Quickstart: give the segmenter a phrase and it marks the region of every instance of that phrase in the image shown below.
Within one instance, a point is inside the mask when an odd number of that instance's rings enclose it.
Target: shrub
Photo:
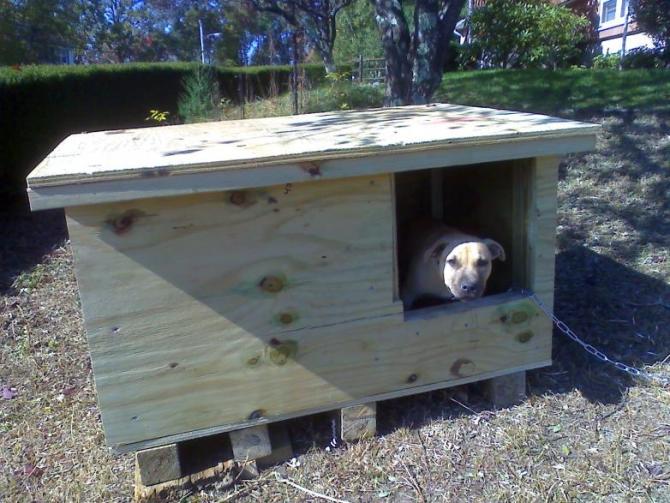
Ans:
[[[382,85],[353,85],[349,82],[339,81],[335,81],[329,86],[323,86],[308,93],[307,96],[306,111],[309,113],[316,112],[322,112],[334,110],[345,110],[376,107],[381,107],[383,104],[384,88]]]
[[[594,69],[618,69],[620,62],[620,58],[619,54],[615,53],[613,54],[597,55],[593,58],[592,67]]]
[[[669,62],[670,51],[665,51],[658,49],[653,49],[642,47],[631,50],[631,51],[626,54],[623,61],[623,66],[625,69],[656,68],[663,68],[667,66]]]
[[[177,105],[179,114],[183,121],[187,123],[200,122],[217,119],[217,111],[221,100],[221,96],[218,82],[213,69],[206,66],[201,66],[196,68],[193,72],[182,79],[183,92],[179,97]]]
[[[589,22],[585,17],[575,14],[567,8],[551,4],[548,0],[496,0],[476,9],[470,19],[470,27],[474,41],[460,61],[465,65],[475,57],[482,60],[486,66],[505,68],[551,68],[566,67],[578,61],[583,51],[582,45],[586,42]]]

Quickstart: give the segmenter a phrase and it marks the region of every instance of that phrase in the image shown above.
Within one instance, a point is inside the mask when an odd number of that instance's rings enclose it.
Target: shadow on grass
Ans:
[[[5,200],[6,204],[0,206],[0,295],[10,294],[16,281],[20,276],[30,283],[30,275],[35,273],[34,269],[43,261],[43,257],[55,248],[63,244],[67,237],[67,232],[63,210],[54,210],[31,213],[23,195],[10,202],[8,194]]]
[[[650,365],[664,360],[670,351],[670,335],[667,328],[670,324],[670,285],[658,279],[640,273],[608,257],[596,253],[582,246],[576,246],[559,253],[557,259],[555,314],[584,340],[596,347],[612,358],[634,366]],[[547,370],[532,372],[531,389],[533,393],[561,393],[577,388],[588,400],[605,403],[619,402],[631,382],[630,377],[612,366],[597,360],[555,329],[554,346],[554,366]]]

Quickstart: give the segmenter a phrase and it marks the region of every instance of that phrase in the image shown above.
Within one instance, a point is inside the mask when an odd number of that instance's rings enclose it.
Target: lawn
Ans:
[[[670,77],[667,70],[630,70],[626,71],[573,69],[555,71],[533,70],[495,70],[447,73],[434,97],[434,101],[534,112],[573,118],[588,118],[593,114],[599,116],[605,113],[628,110],[661,112],[670,112]],[[334,79],[330,84],[309,90],[300,97],[300,110],[306,112],[318,112],[339,109],[383,106],[383,88],[372,86],[352,86],[344,79]],[[292,114],[291,96],[285,95],[274,99],[260,100],[246,105],[243,113],[240,107],[232,106],[225,110],[225,115],[230,118],[251,117]]]
[[[670,501],[670,387],[630,377],[590,357],[575,344],[554,333],[554,366],[529,372],[527,400],[519,406],[499,411],[490,410],[475,385],[379,403],[377,437],[353,445],[329,449],[330,424],[325,415],[290,421],[296,459],[263,472],[258,479],[231,485],[223,483],[184,495],[183,501],[317,501],[302,491],[279,481],[278,477],[344,501]],[[598,72],[575,70],[562,72],[496,71],[447,75],[437,97],[453,102],[549,113],[603,124],[595,152],[570,156],[561,163],[555,313],[579,334],[614,358],[642,367],[654,374],[670,377],[670,71]],[[113,455],[104,445],[76,292],[71,253],[61,212],[15,212],[0,214],[0,461],[0,501],[128,501],[132,494],[132,455]],[[341,83],[310,92],[304,99],[308,110],[379,103],[379,89],[352,89]],[[286,98],[246,106],[245,116],[280,113],[289,102]]]
[[[437,95],[439,100],[468,105],[520,110],[563,116],[581,117],[620,110],[653,111],[657,113],[670,111],[670,76],[667,70],[633,70],[629,71],[572,69],[553,72],[538,70],[496,70],[447,74]]]

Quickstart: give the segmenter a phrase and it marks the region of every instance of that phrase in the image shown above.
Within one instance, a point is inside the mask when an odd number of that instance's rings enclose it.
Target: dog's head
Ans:
[[[503,247],[497,242],[491,239],[478,239],[473,237],[471,241],[459,239],[453,241],[448,238],[441,238],[426,252],[427,258],[436,262],[443,277],[444,282],[456,299],[464,301],[481,297],[485,290],[487,281],[492,271],[492,261],[496,259],[505,260],[505,253]]]

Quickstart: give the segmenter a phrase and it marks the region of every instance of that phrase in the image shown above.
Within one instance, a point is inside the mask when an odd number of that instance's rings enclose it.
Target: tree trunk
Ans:
[[[299,113],[298,90],[298,59],[299,55],[298,46],[299,48],[298,39],[298,35],[297,30],[294,29],[292,37],[293,53],[292,69],[291,78],[291,87],[293,110],[293,114],[296,115]]]
[[[326,53],[327,54],[321,54],[321,56],[323,60],[326,72],[326,73],[330,74],[336,72],[336,66],[335,64],[331,52],[330,54]]]
[[[321,58],[324,64],[327,73],[334,73],[336,70],[336,66],[334,62],[333,53],[334,41],[335,37],[334,34],[335,32],[331,30],[321,29],[318,36],[314,36],[308,37]]]
[[[414,33],[412,49],[413,65],[412,102],[416,104],[428,103],[439,86],[441,82],[452,36],[461,11],[466,0],[417,0],[415,4],[414,19]]]
[[[412,48],[413,65],[412,86],[412,102],[416,104],[427,103],[433,93],[436,86],[433,81],[437,80],[437,86],[442,78],[441,70],[435,68],[439,55],[439,29],[438,6],[436,0],[417,0],[415,4],[414,19],[414,32]]]
[[[377,23],[380,31],[386,62],[386,89],[384,106],[396,106],[409,104],[411,97],[411,87],[410,40],[409,31],[402,8],[401,2],[397,0],[371,0],[375,10]]]
[[[421,104],[429,102],[440,84],[448,54],[450,41],[461,11],[466,0],[416,0],[414,4],[414,30],[411,36],[402,8],[402,0],[370,0],[375,9],[377,24],[380,30],[386,63],[386,83],[385,106],[394,106],[412,103]]]

